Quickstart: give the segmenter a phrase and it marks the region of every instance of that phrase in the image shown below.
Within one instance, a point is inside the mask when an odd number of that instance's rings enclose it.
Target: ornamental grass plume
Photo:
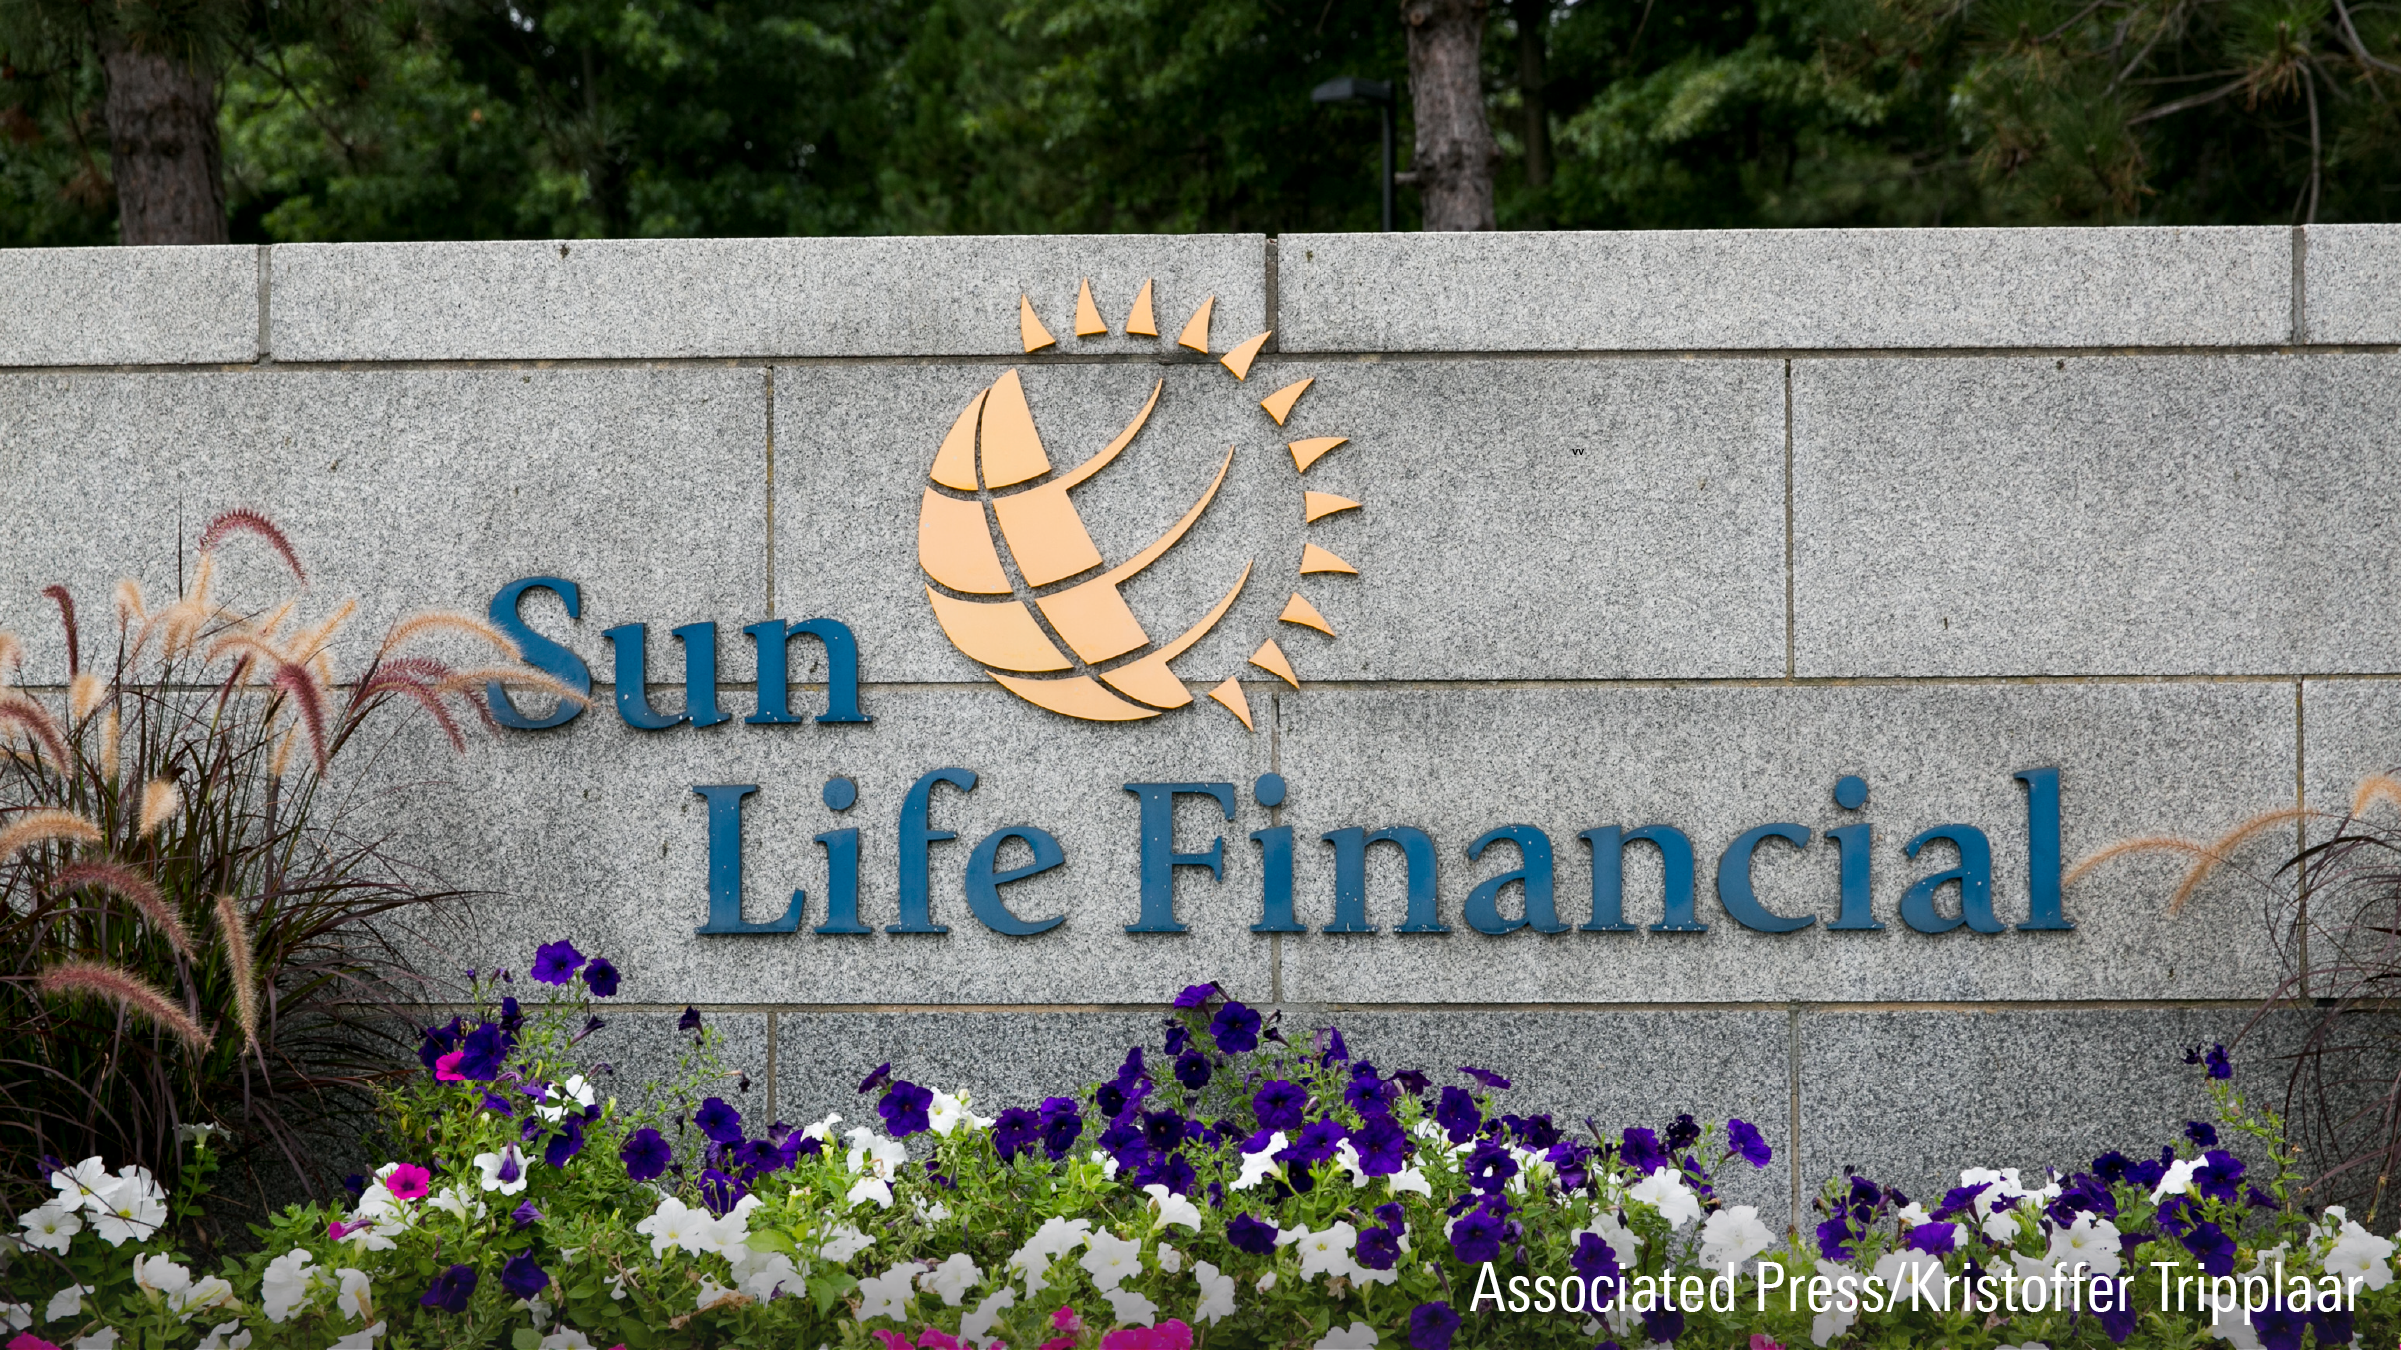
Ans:
[[[276,1160],[314,1195],[330,1190],[309,1131],[352,1111],[407,1058],[386,1011],[419,991],[403,957],[461,893],[433,887],[386,852],[383,835],[352,827],[329,787],[347,748],[412,708],[462,751],[466,726],[491,724],[486,683],[572,696],[454,614],[404,617],[351,668],[338,661],[354,601],[321,608],[303,588],[256,605],[220,599],[219,550],[264,547],[301,588],[309,577],[290,539],[262,514],[235,510],[210,521],[173,599],[156,604],[130,579],[115,586],[113,656],[88,662],[73,595],[62,585],[44,589],[62,625],[67,669],[63,688],[0,687],[0,1136],[0,1209],[36,1199],[4,1188],[40,1184],[42,1157],[104,1157],[150,1170],[174,1187],[192,1127],[224,1125],[237,1175]],[[421,649],[423,639],[463,633],[500,649],[501,662],[463,672]],[[14,671],[19,639],[0,633],[0,672]],[[359,796],[346,774],[341,799]]]

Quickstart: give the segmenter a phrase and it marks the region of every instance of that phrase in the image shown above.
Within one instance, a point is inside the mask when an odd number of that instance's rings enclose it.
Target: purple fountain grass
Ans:
[[[195,1052],[206,1052],[214,1038],[161,991],[133,973],[111,965],[89,960],[66,960],[42,969],[36,985],[48,997],[90,995],[111,1001],[128,1014],[143,1018],[180,1039]]]

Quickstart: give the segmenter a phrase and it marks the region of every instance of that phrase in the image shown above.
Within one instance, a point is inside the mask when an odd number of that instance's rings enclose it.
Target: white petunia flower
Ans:
[[[1245,1153],[1242,1158],[1240,1174],[1230,1189],[1241,1190],[1250,1188],[1267,1176],[1280,1170],[1274,1159],[1275,1154],[1287,1147],[1289,1140],[1282,1131],[1272,1133],[1257,1151]]]
[[[1193,1316],[1194,1321],[1212,1324],[1236,1312],[1235,1295],[1236,1283],[1233,1277],[1223,1273],[1210,1262],[1200,1261],[1195,1263],[1195,1275],[1201,1294]]]
[[[928,1115],[930,1128],[938,1135],[946,1137],[963,1124],[973,1130],[986,1130],[995,1123],[992,1119],[977,1116],[968,1106],[969,1096],[963,1092],[956,1094],[934,1091]]]
[[[214,1326],[194,1350],[247,1350],[252,1341],[252,1332],[241,1328],[239,1322],[226,1322]]]
[[[713,1279],[703,1275],[696,1297],[695,1311],[703,1311],[741,1297],[737,1289],[718,1285]]]
[[[2194,1172],[2198,1169],[2195,1160],[2179,1159],[2170,1164],[2162,1179],[2151,1193],[2151,1201],[2156,1205],[2168,1196],[2188,1193],[2191,1189]]]
[[[120,1170],[120,1175],[86,1197],[85,1204],[95,1235],[114,1248],[129,1239],[146,1240],[156,1234],[167,1221],[166,1197],[145,1168],[130,1166]]]
[[[84,1297],[96,1291],[92,1287],[71,1284],[56,1292],[48,1301],[44,1315],[44,1321],[55,1321],[80,1314]]]
[[[739,1248],[746,1258],[738,1263],[730,1262],[734,1253],[729,1251],[729,1263],[734,1265],[735,1287],[742,1293],[762,1303],[771,1301],[786,1291],[786,1285],[795,1290],[801,1288],[801,1273],[790,1258],[782,1253],[751,1253],[747,1247]]]
[[[1157,1213],[1153,1226],[1154,1232],[1172,1224],[1184,1225],[1191,1232],[1198,1233],[1202,1224],[1201,1216],[1197,1208],[1188,1198],[1174,1193],[1165,1185],[1154,1183],[1141,1188],[1151,1199],[1151,1205]]]
[[[379,1321],[359,1331],[342,1336],[332,1343],[328,1350],[373,1350],[373,1341],[383,1335],[386,1329],[386,1322]]]
[[[1848,1311],[1842,1310],[1842,1300],[1837,1299],[1829,1303],[1827,1311],[1814,1315],[1811,1330],[1812,1341],[1819,1346],[1825,1346],[1848,1330],[1857,1320],[1860,1305],[1854,1298]],[[1845,1266],[1821,1259],[1817,1263],[1818,1274],[1830,1281],[1845,1276],[1855,1276],[1856,1272]]]
[[[2073,1273],[2081,1263],[2089,1276],[2116,1276],[2122,1268],[2120,1232],[2111,1221],[2090,1213],[2080,1213],[2069,1227],[2053,1230],[2045,1262],[2060,1264]]]
[[[1184,1259],[1183,1254],[1173,1247],[1162,1243],[1156,1248],[1155,1255],[1160,1269],[1168,1274],[1180,1273]]]
[[[896,1175],[897,1169],[908,1161],[907,1148],[900,1142],[883,1137],[867,1127],[859,1127],[846,1132],[851,1144],[846,1155],[848,1170],[855,1174],[863,1172],[876,1178],[888,1181]]]
[[[926,1292],[940,1297],[946,1306],[961,1306],[967,1290],[983,1280],[983,1272],[966,1253],[954,1253],[934,1268],[923,1273],[918,1279],[918,1286]]]
[[[960,1319],[960,1340],[985,1350],[996,1340],[990,1333],[1002,1313],[1016,1303],[1016,1296],[1012,1289],[1005,1286],[986,1297]]]
[[[364,1321],[372,1315],[371,1279],[362,1271],[351,1268],[339,1268],[334,1273],[340,1285],[335,1306],[354,1320]]]
[[[680,1248],[694,1255],[700,1254],[706,1235],[705,1231],[711,1220],[705,1210],[695,1211],[673,1197],[662,1197],[654,1213],[634,1225],[637,1232],[650,1238],[654,1258],[662,1258],[670,1248]]]
[[[63,1255],[67,1252],[72,1238],[83,1230],[84,1223],[77,1211],[78,1207],[62,1198],[45,1203],[26,1212],[21,1218],[23,1240],[32,1246],[47,1249]]]
[[[70,1350],[113,1350],[122,1335],[116,1328],[105,1328],[76,1338],[71,1344]]]
[[[462,1220],[481,1220],[488,1211],[483,1203],[475,1198],[475,1193],[463,1184],[454,1184],[435,1193],[426,1201],[429,1206],[451,1214]]]
[[[500,1152],[478,1154],[471,1160],[480,1173],[480,1186],[483,1191],[509,1195],[517,1194],[525,1189],[527,1168],[525,1157],[515,1143],[509,1143]]]
[[[102,1158],[94,1155],[70,1167],[53,1171],[48,1178],[51,1185],[60,1192],[60,1198],[70,1205],[79,1207],[100,1188],[113,1181]]]
[[[838,1264],[847,1262],[851,1257],[873,1245],[876,1240],[863,1234],[857,1227],[847,1224],[829,1226],[825,1231],[818,1252],[821,1259]]]
[[[0,1329],[11,1332],[24,1331],[33,1325],[31,1303],[16,1303],[0,1301]]]
[[[138,1253],[134,1259],[132,1273],[136,1286],[146,1294],[167,1298],[187,1292],[191,1288],[192,1278],[188,1268],[160,1256],[144,1256]]]
[[[1774,1245],[1775,1237],[1759,1219],[1756,1206],[1737,1205],[1708,1216],[1701,1229],[1701,1261],[1714,1269],[1739,1266]]]
[[[1921,1203],[1913,1201],[1894,1211],[1896,1219],[1906,1226],[1913,1227],[1932,1222],[1932,1218]]]
[[[1396,1195],[1404,1193],[1415,1193],[1430,1199],[1433,1193],[1429,1182],[1421,1167],[1411,1166],[1387,1177],[1391,1192]]]
[[[1909,1301],[1913,1296],[1920,1300],[1942,1300],[1946,1273],[1940,1257],[1913,1250],[1901,1250],[1886,1253],[1877,1260],[1872,1272],[1873,1277],[1880,1281],[1896,1304]]]
[[[1120,1324],[1128,1326],[1152,1326],[1157,1318],[1157,1308],[1154,1302],[1140,1293],[1116,1288],[1103,1289],[1103,1297],[1111,1306],[1114,1319]]]
[[[1088,1156],[1090,1161],[1101,1168],[1107,1179],[1114,1180],[1118,1174],[1121,1166],[1114,1157],[1101,1150],[1095,1149]]]
[[[1332,1326],[1326,1335],[1313,1344],[1312,1350],[1374,1350],[1378,1343],[1378,1333],[1364,1322],[1355,1321],[1346,1327]]]
[[[852,1186],[846,1195],[845,1206],[855,1206],[863,1200],[873,1200],[879,1208],[889,1209],[893,1202],[893,1195],[887,1182],[875,1175],[862,1175]]]
[[[1255,1284],[1256,1290],[1263,1294],[1270,1292],[1278,1282],[1278,1277],[1276,1271],[1270,1270],[1260,1275]]]
[[[1633,1270],[1643,1239],[1631,1231],[1614,1211],[1604,1210],[1597,1214],[1584,1231],[1591,1232],[1608,1246],[1621,1270]]]
[[[1679,1229],[1701,1217],[1701,1207],[1698,1197],[1687,1187],[1675,1169],[1663,1166],[1653,1170],[1650,1175],[1630,1188],[1627,1193],[1629,1198],[1653,1206],[1673,1229]]]
[[[543,1337],[538,1344],[538,1350],[593,1350],[592,1343],[584,1333],[571,1328],[562,1327]]]
[[[170,1296],[169,1307],[183,1320],[189,1321],[192,1317],[204,1311],[222,1307],[230,1308],[236,1305],[233,1286],[221,1277],[210,1276],[194,1281],[186,1291]]]
[[[1125,1279],[1139,1274],[1141,1244],[1137,1241],[1120,1238],[1104,1229],[1092,1233],[1087,1242],[1087,1251],[1078,1263],[1091,1277],[1095,1286],[1105,1293],[1116,1288]]]
[[[860,1300],[854,1318],[860,1322],[880,1317],[902,1320],[914,1292],[914,1279],[921,1267],[905,1263],[891,1267],[881,1275],[862,1279],[856,1289]]]
[[[315,1283],[327,1277],[323,1270],[313,1265],[313,1254],[304,1249],[296,1248],[286,1254],[271,1261],[263,1274],[261,1292],[263,1310],[271,1321],[279,1324],[289,1319],[295,1309],[309,1298]]]
[[[2345,1219],[2336,1242],[2321,1262],[2325,1273],[2345,1279],[2361,1278],[2370,1291],[2381,1291],[2393,1280],[2392,1258],[2396,1247],[2392,1241],[2374,1236],[2355,1222]]]
[[[544,1094],[544,1101],[556,1101],[557,1105],[539,1105],[533,1109],[544,1120],[555,1123],[561,1120],[570,1108],[570,1103],[580,1116],[582,1109],[595,1105],[597,1101],[596,1090],[580,1075],[569,1076],[564,1084],[550,1085],[550,1090]]]
[[[1352,1254],[1357,1235],[1355,1227],[1347,1222],[1338,1221],[1322,1231],[1301,1230],[1295,1244],[1301,1260],[1300,1273],[1304,1280],[1323,1275],[1339,1278],[1351,1276],[1357,1269]]]

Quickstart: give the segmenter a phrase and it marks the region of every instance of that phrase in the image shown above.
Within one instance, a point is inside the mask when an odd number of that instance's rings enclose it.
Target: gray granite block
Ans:
[[[109,591],[120,576],[139,580],[154,607],[173,597],[206,522],[231,507],[259,509],[285,531],[311,576],[304,616],[325,615],[346,596],[361,602],[352,637],[335,649],[338,675],[348,679],[393,618],[423,607],[482,613],[501,584],[544,573],[579,583],[583,621],[569,626],[554,597],[537,592],[523,609],[537,628],[563,638],[607,681],[611,648],[598,635],[617,621],[649,622],[652,663],[677,669],[670,626],[715,619],[728,678],[748,678],[750,654],[738,626],[765,616],[766,408],[763,372],[727,370],[442,371],[228,373],[0,376],[0,436],[16,472],[0,523],[0,623],[28,640],[27,680],[63,681],[64,658],[45,584],[65,581],[79,600],[85,653],[115,650]],[[259,541],[241,537],[223,547],[215,595],[240,609],[266,608],[289,591],[291,577]],[[490,653],[454,643],[442,649],[480,665]]]
[[[875,1124],[874,1095],[860,1096],[856,1086],[880,1064],[891,1062],[895,1077],[968,1097],[973,1111],[990,1118],[1009,1106],[1034,1106],[1047,1096],[1073,1096],[1090,1083],[1112,1076],[1133,1044],[1145,1044],[1155,1053],[1160,1043],[1164,1006],[1158,1011],[891,1011],[881,1012],[783,1011],[778,1013],[777,1089],[783,1118],[797,1125],[839,1112],[849,1122]]]
[[[2291,237],[2286,229],[2176,227],[2148,229],[1974,229],[1283,235],[1277,252],[1283,351],[1583,351],[2265,345],[2287,341],[2290,333]]]
[[[2301,691],[2306,732],[2304,798],[2312,808],[2337,818],[2349,813],[2361,788],[2376,776],[2401,776],[2401,682],[2389,680],[2308,680]],[[2371,822],[2391,822],[2398,805],[2388,799],[2369,803],[2366,815]]]
[[[1219,354],[1266,328],[1264,238],[1254,235],[1168,237],[1125,235],[626,240],[284,245],[273,252],[272,337],[276,359],[287,361],[1020,354],[1019,298],[1026,296],[1064,354],[1173,351],[1180,331],[1205,298],[1216,296],[1210,350]],[[1151,279],[1158,338],[1124,337],[1129,312],[1145,279]],[[1087,278],[1110,337],[1074,337],[1078,285]]]
[[[1402,1011],[1335,1009],[1330,1015],[1353,1053],[1387,1071],[1422,1068],[1440,1085],[1477,1086],[1455,1069],[1466,1064],[1503,1074],[1513,1086],[1492,1094],[1496,1112],[1551,1115],[1570,1135],[1590,1141],[1594,1127],[1609,1141],[1633,1125],[1663,1132],[1683,1112],[1713,1131],[1703,1143],[1710,1157],[1725,1147],[1721,1126],[1732,1117],[1758,1126],[1776,1155],[1764,1170],[1736,1160],[1717,1172],[1720,1195],[1728,1204],[1752,1204],[1773,1229],[1785,1226],[1790,1210],[1792,1124],[1788,1075],[1789,1043],[1786,1014],[1779,1011],[1660,1010],[1637,1011]]]
[[[776,1113],[768,1092],[767,1013],[705,1011],[704,1025],[717,1031],[719,1073],[712,1075],[694,1045],[695,1035],[678,1031],[678,1012],[613,1013],[602,1000],[596,1010],[607,1025],[578,1045],[588,1066],[609,1066],[592,1074],[602,1097],[616,1097],[622,1109],[647,1109],[662,1117],[688,1117],[705,1097],[717,1095],[736,1107],[760,1135]]]
[[[1822,1181],[1854,1170],[1902,1190],[1932,1210],[1966,1167],[2017,1168],[2037,1183],[2049,1168],[2083,1172],[2107,1149],[2141,1159],[2172,1143],[2189,1152],[2182,1131],[2187,1120],[2214,1121],[2203,1071],[2182,1062],[2188,1048],[2231,1042],[2238,1086],[2256,1107],[2281,1108],[2284,1066],[2276,1056],[2289,1044],[2290,1025],[2264,1025],[2238,1041],[2254,1011],[2241,1007],[2104,1009],[2003,1012],[1952,1010],[1808,1010],[1800,1020],[1801,1164],[1807,1204]],[[2245,1142],[2233,1147],[2263,1161]]]
[[[1232,613],[1176,666],[1202,688],[1238,671],[1263,640],[1275,637],[1303,679],[1615,678],[1777,675],[1783,671],[1782,371],[1777,362],[1331,362],[1264,360],[1239,387],[1222,370],[1139,366],[1028,368],[1021,375],[1056,469],[1080,463],[1126,423],[1164,376],[1159,409],[1125,455],[1074,495],[1104,559],[1121,561],[1167,529],[1202,492],[1231,444],[1236,451],[1225,489],[1189,537],[1126,590],[1130,603],[1161,642],[1207,611],[1249,562],[1257,567]],[[777,593],[781,613],[834,613],[857,627],[872,679],[978,679],[933,621],[914,544],[927,471],[954,418],[999,373],[988,367],[780,368],[777,373]],[[1261,395],[1303,378],[1315,380],[1281,428],[1256,406]],[[1358,569],[1357,576],[1297,573],[1304,543],[1316,543]],[[1308,597],[1337,637],[1275,621],[1293,593]],[[1364,505],[1303,525],[1302,492],[1332,493]],[[1298,474],[1288,442],[1327,435],[1351,438]]]
[[[258,248],[246,245],[31,249],[0,251],[0,366],[163,365],[250,362],[258,356]]]
[[[1312,690],[1284,699],[1280,763],[1292,789],[1280,817],[1295,829],[1298,917],[1315,929],[1333,921],[1333,828],[1416,825],[1434,840],[1442,934],[1401,934],[1403,867],[1398,848],[1372,849],[1366,888],[1374,936],[1313,933],[1283,940],[1282,991],[1288,999],[1370,1003],[1878,1001],[2255,997],[2273,986],[2277,969],[2253,890],[2229,872],[2209,880],[2179,915],[2165,912],[2182,860],[2158,855],[2119,859],[2065,890],[2073,932],[1917,933],[1897,917],[1903,891],[1916,879],[1955,865],[1950,844],[1933,844],[1913,863],[1901,847],[1921,830],[1950,822],[1978,826],[1991,842],[1993,911],[2005,925],[2028,918],[2026,796],[2011,774],[2053,765],[2061,772],[2064,855],[2070,864],[2122,839],[2166,832],[2205,840],[2265,809],[2291,802],[2295,756],[2292,688],[2272,684],[1982,685]],[[1692,839],[1702,934],[1649,932],[1663,914],[1657,852],[1641,845],[1625,850],[1625,917],[1643,932],[1479,935],[1463,919],[1471,887],[1518,865],[1507,843],[1471,864],[1463,850],[1486,830],[1522,822],[1545,831],[1554,849],[1558,917],[1574,926],[1590,921],[1592,861],[1579,830],[1672,823]],[[1740,831],[1790,821],[1814,832],[1858,820],[1875,826],[1870,904],[1882,931],[1828,931],[1837,914],[1838,850],[1820,833],[1803,852],[1773,840],[1754,857],[1756,894],[1772,913],[1818,921],[1787,935],[1739,926],[1717,900],[1716,863]],[[1843,774],[1862,775],[1871,791],[1864,811],[1841,811],[1830,792]],[[2279,861],[2290,839],[2254,841],[2243,862]],[[1954,914],[1952,886],[1937,899]],[[1514,885],[1502,908],[1519,912]]]
[[[2307,226],[2304,270],[2305,341],[2312,343],[2390,344],[2401,341],[2401,224]]]
[[[2401,356],[2323,354],[2244,357],[2126,357],[1949,361],[1842,359],[1795,362],[1793,506],[1796,669],[1802,676],[2387,672],[2401,667],[2401,583],[2390,528],[2401,494],[2386,470],[2401,409]]]
[[[1225,837],[1224,882],[1183,867],[1174,882],[1186,933],[1127,935],[1139,912],[1139,804],[1125,782],[1226,781],[1246,787],[1270,763],[1268,737],[1248,735],[1227,715],[1126,725],[1063,722],[994,687],[870,690],[864,703],[873,725],[747,726],[748,697],[727,698],[735,720],[712,728],[635,733],[603,708],[554,731],[511,734],[457,758],[414,731],[363,780],[354,829],[381,837],[455,884],[491,890],[482,935],[497,959],[563,935],[620,966],[625,1000],[665,1004],[944,1004],[1167,1003],[1184,985],[1216,978],[1235,990],[1269,990],[1269,940],[1250,933],[1260,866],[1244,835],[1267,816],[1244,795],[1232,822],[1204,797],[1178,800],[1175,847],[1188,853]],[[695,784],[758,784],[744,806],[746,919],[757,924],[779,918],[796,888],[808,892],[804,932],[696,937],[708,917],[707,806]],[[1038,937],[1001,937],[969,913],[962,883],[971,850],[993,830],[1020,823],[1049,830],[1064,851],[1065,865],[1004,888],[1003,898],[1024,920],[1065,919]],[[959,836],[930,846],[931,914],[947,935],[886,933],[898,917],[898,819],[905,794],[922,773],[957,765],[980,775],[972,794],[941,786],[932,799],[931,825]],[[861,916],[871,935],[825,936],[808,931],[827,921],[827,854],[813,836],[850,826],[860,830]],[[858,804],[839,815],[822,804],[821,786],[836,773],[855,780]],[[1002,868],[1023,865],[1024,847],[1012,841],[997,859]]]

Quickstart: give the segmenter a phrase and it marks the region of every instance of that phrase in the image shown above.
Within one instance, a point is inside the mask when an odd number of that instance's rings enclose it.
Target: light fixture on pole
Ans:
[[[1362,101],[1374,103],[1379,109],[1381,136],[1381,231],[1393,231],[1393,203],[1394,181],[1393,154],[1393,85],[1389,82],[1346,76],[1322,83],[1311,92],[1315,103]]]

